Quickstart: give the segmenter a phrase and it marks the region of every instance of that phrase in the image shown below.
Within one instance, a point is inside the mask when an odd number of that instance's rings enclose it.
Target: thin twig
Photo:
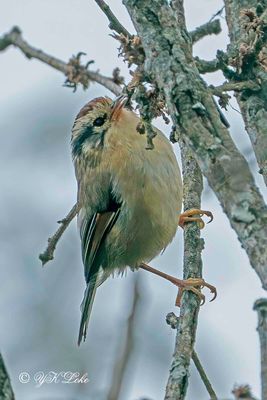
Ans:
[[[30,45],[22,38],[22,34],[20,28],[14,26],[11,31],[0,37],[0,51],[6,50],[9,46],[13,46],[19,48],[24,54],[29,59],[33,58],[37,59],[46,64],[64,73],[67,77],[67,78],[71,76],[73,72],[73,67],[70,63],[66,63],[57,58],[50,55],[46,53],[41,50],[35,48]],[[121,92],[121,87],[115,83],[114,83],[112,79],[102,75],[97,72],[89,71],[86,67],[80,66],[79,73],[79,80],[82,84],[87,78],[87,81],[97,82],[109,90],[116,95],[119,95]]]
[[[72,207],[72,208],[65,218],[57,222],[61,225],[60,226],[57,230],[53,236],[48,239],[48,245],[45,251],[39,255],[39,258],[42,262],[43,267],[47,262],[54,259],[54,253],[58,242],[64,232],[70,223],[74,218],[77,214],[79,210],[79,207],[77,203]]]
[[[190,32],[189,32],[193,44],[197,42],[206,36],[214,34],[216,35],[220,33],[221,33],[221,28],[220,21],[219,19],[215,19],[217,20],[210,21],[198,27],[194,30]]]
[[[209,22],[212,22],[214,19],[215,18],[218,16],[221,16],[222,13],[225,8],[225,5],[220,8],[222,9],[220,9],[210,18]]]
[[[192,359],[195,365],[204,384],[210,396],[210,399],[213,400],[217,400],[218,398],[208,378],[195,350],[193,350],[192,355]]]
[[[126,337],[125,342],[123,346],[122,354],[116,362],[113,372],[112,376],[111,385],[107,396],[107,400],[116,400],[119,398],[123,381],[125,374],[134,346],[134,330],[136,327],[136,316],[137,312],[138,304],[140,300],[140,287],[139,289],[140,282],[140,278],[138,273],[134,283],[133,294],[133,298],[131,311],[127,320]]]
[[[15,398],[13,390],[11,384],[10,378],[8,373],[3,359],[1,353],[0,356],[0,399],[3,400],[14,400]]]
[[[107,17],[110,23],[109,26],[110,29],[115,31],[119,34],[121,34],[125,36],[130,38],[132,36],[124,27],[119,21],[113,13],[110,8],[106,3],[104,0],[95,0],[95,1],[97,4],[105,14]]]

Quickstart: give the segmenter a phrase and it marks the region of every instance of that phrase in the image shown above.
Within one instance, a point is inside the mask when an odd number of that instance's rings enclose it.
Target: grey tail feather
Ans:
[[[83,339],[84,342],[86,338],[88,324],[91,312],[94,299],[96,292],[97,287],[97,283],[95,279],[92,283],[92,281],[88,283],[85,291],[83,300],[81,306],[81,314],[82,312],[79,331],[78,342],[78,347]]]

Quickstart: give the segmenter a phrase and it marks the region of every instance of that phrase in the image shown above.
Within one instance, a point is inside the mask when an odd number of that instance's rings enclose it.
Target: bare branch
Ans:
[[[257,312],[258,316],[258,325],[257,329],[259,334],[260,343],[261,363],[261,383],[262,391],[261,400],[267,400],[267,298],[261,298],[256,301],[253,308]]]
[[[259,84],[253,81],[247,80],[249,81],[233,82],[227,82],[221,85],[215,87],[211,84],[209,87],[214,95],[219,96],[224,92],[231,91],[245,91],[243,90],[257,91],[261,90],[261,88]]]
[[[193,350],[192,353],[192,359],[196,367],[205,386],[210,396],[210,400],[216,400],[218,399],[216,394],[207,376],[203,367],[195,350]],[[171,313],[170,313],[166,316],[166,320],[167,324],[171,326],[172,329],[178,329],[179,319],[172,311]]]
[[[7,371],[4,361],[1,354],[0,355],[0,399],[3,400],[14,400],[15,398],[8,372]]]
[[[213,400],[217,400],[218,398],[208,378],[195,350],[193,350],[192,355],[192,359],[196,367],[205,386],[210,396],[210,399]]]
[[[177,332],[175,348],[165,395],[165,400],[184,400],[188,386],[189,374],[189,367],[195,341],[200,300],[191,292],[185,291],[182,297],[180,317]],[[200,201],[203,184],[201,172],[189,148],[187,148],[181,139],[180,143],[183,171],[184,209],[200,208]],[[200,237],[200,230],[197,224],[188,224],[184,229],[184,260],[183,275],[184,279],[202,277],[202,267],[201,252],[204,246],[204,241]]]
[[[66,63],[62,61],[55,57],[49,55],[41,50],[35,48],[28,44],[22,37],[21,31],[18,27],[14,27],[10,32],[0,37],[0,51],[6,50],[9,46],[13,46],[19,48],[24,54],[29,59],[33,58],[37,59],[46,64],[64,73],[69,79],[73,73],[73,67],[70,63]],[[117,96],[121,93],[121,87],[115,83],[114,83],[112,79],[102,75],[97,72],[89,71],[86,67],[80,66],[79,82],[83,84],[87,81],[88,84],[89,81],[96,82],[105,87]]]
[[[216,57],[215,59],[207,61],[207,60],[200,59],[199,57],[194,57],[195,64],[200,74],[201,73],[202,74],[214,72],[218,70],[221,70],[226,78],[229,80],[234,78],[235,80],[236,76],[236,72],[232,69],[229,68],[229,60],[230,58],[228,53],[221,50],[217,50]]]
[[[47,262],[54,259],[54,253],[58,242],[64,232],[67,228],[70,223],[74,218],[77,214],[79,210],[79,208],[78,204],[75,204],[65,218],[57,222],[61,225],[60,226],[53,236],[48,239],[48,245],[45,251],[39,255],[39,258],[42,262],[43,267]]]
[[[195,63],[199,73],[203,74],[215,72],[221,69],[219,60],[217,58],[209,61],[198,58],[200,57],[195,57]]]
[[[123,345],[122,354],[118,359],[114,368],[111,382],[112,383],[107,396],[107,400],[116,400],[119,398],[123,381],[128,363],[132,353],[134,345],[134,331],[136,323],[137,311],[138,306],[140,299],[140,276],[138,275],[134,283],[133,294],[133,298],[131,311],[127,321],[126,333],[125,337],[125,341]]]
[[[216,35],[220,33],[221,33],[221,29],[220,20],[218,19],[216,19],[212,21],[209,21],[206,23],[198,27],[193,31],[189,32],[191,39],[193,44],[205,37],[205,36],[214,34]]]
[[[215,18],[222,15],[223,11],[225,8],[225,6],[223,6],[210,18],[209,22],[213,21],[214,19]]]
[[[113,13],[110,8],[106,3],[104,0],[95,0],[95,1],[107,17],[110,23],[109,26],[110,29],[115,31],[119,34],[121,34],[125,36],[130,38],[132,36],[124,27],[119,21]]]

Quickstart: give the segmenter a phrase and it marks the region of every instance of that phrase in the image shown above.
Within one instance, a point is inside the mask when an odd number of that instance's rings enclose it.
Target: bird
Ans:
[[[78,345],[86,338],[89,319],[97,288],[110,276],[115,273],[122,274],[128,267],[133,270],[141,268],[166,278],[179,287],[177,306],[184,289],[191,290],[203,300],[203,296],[196,286],[207,286],[214,292],[213,287],[201,279],[180,280],[153,268],[147,264],[165,249],[175,236],[178,225],[178,215],[181,227],[185,222],[202,220],[197,215],[201,216],[205,214],[211,217],[211,213],[197,209],[181,214],[183,194],[181,173],[171,144],[162,132],[154,127],[156,135],[153,140],[154,150],[146,150],[146,135],[139,133],[137,128],[142,120],[136,113],[127,107],[125,97],[120,97],[114,101],[107,97],[98,97],[88,102],[79,112],[74,122],[71,138],[71,149],[77,183],[78,225],[80,232],[82,257],[86,287],[81,308],[81,319],[78,338]]]

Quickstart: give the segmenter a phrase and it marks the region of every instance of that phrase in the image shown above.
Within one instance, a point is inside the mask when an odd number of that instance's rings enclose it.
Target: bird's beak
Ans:
[[[120,115],[122,109],[127,101],[127,97],[123,95],[121,96],[120,96],[114,101],[112,105],[112,109],[110,117],[111,122],[112,121],[117,121]]]

